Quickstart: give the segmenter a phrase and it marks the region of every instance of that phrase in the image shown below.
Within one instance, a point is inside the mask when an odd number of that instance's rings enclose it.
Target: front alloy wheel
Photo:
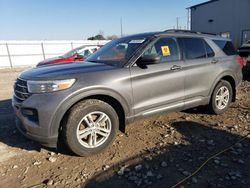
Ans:
[[[94,99],[91,99],[80,102],[74,106],[72,108],[69,112],[68,118],[62,128],[62,134],[64,141],[71,151],[80,156],[86,156],[98,153],[108,147],[113,141],[116,135],[117,131],[119,127],[119,119],[117,114],[115,110],[110,105],[105,102],[98,100]]]
[[[78,123],[77,132],[77,138],[80,144],[87,148],[95,148],[103,144],[108,138],[111,132],[112,123],[108,115],[103,112],[97,111],[96,112],[92,112],[83,117],[79,124]]]

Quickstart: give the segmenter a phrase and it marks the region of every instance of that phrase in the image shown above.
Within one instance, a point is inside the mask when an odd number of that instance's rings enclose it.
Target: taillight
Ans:
[[[244,65],[244,59],[242,57],[238,56],[237,57],[236,59],[237,61],[241,66],[242,68]]]

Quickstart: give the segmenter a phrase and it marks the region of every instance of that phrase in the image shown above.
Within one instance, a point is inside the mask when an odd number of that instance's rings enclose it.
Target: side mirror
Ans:
[[[139,65],[145,65],[143,66],[157,63],[159,63],[161,58],[159,57],[161,56],[155,55],[145,55],[141,57],[140,57],[137,63]]]

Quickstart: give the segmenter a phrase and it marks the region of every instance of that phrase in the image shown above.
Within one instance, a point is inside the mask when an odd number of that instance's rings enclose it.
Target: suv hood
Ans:
[[[83,62],[85,63],[73,63],[56,65],[50,66],[46,66],[38,67],[28,70],[24,72],[19,76],[21,79],[28,80],[39,80],[58,79],[65,79],[74,77],[71,75],[86,73],[93,72],[97,72],[106,70],[117,69],[117,67],[116,67],[101,63]]]

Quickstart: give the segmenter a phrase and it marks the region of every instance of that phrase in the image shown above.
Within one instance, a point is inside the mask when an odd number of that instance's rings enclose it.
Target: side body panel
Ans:
[[[161,63],[160,64],[148,65],[147,68],[143,69],[139,67],[135,66],[131,67],[131,79],[133,91],[134,103],[133,109],[136,116],[141,116],[148,115],[161,112],[162,111],[176,110],[180,110],[183,108],[184,92],[184,75],[183,70],[170,70],[174,65],[183,66],[182,60],[177,62]]]

